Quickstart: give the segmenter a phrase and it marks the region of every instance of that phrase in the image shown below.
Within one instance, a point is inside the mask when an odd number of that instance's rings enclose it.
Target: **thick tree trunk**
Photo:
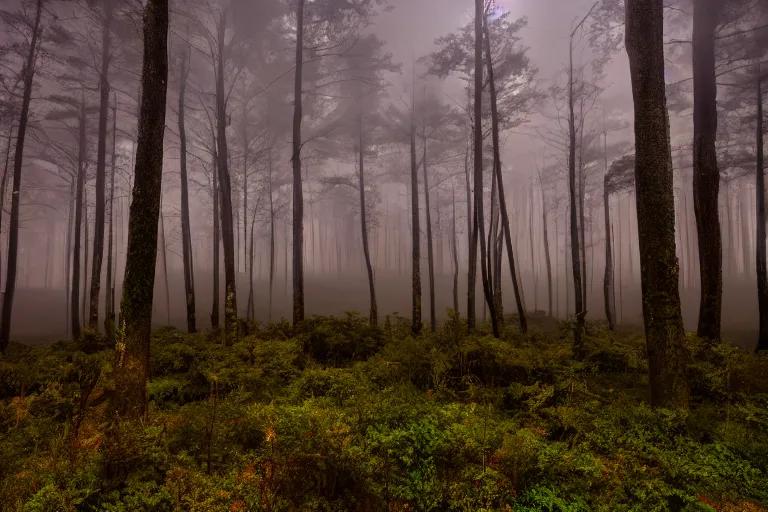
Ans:
[[[220,195],[218,183],[218,164],[217,151],[214,150],[212,169],[212,180],[213,220],[213,275],[212,298],[211,325],[214,330],[220,328],[220,322],[219,318],[220,314],[219,292],[220,270],[219,266],[220,252],[220,213],[219,209],[220,201]]]
[[[765,196],[763,110],[763,99],[760,66],[758,66],[757,81],[757,117],[756,140],[757,165],[756,184],[756,268],[758,295],[759,317],[759,330],[757,351],[763,351],[768,350],[768,272],[766,258],[766,213]]]
[[[76,180],[76,192],[74,209],[75,213],[74,220],[74,247],[72,257],[72,278],[70,309],[73,340],[78,340],[81,335],[80,308],[80,282],[81,268],[80,257],[81,241],[85,178],[87,161],[87,141],[84,93],[81,102],[81,109],[79,122],[78,151],[78,168]]]
[[[42,30],[40,23],[42,12],[42,0],[37,0],[31,40],[23,72],[24,85],[21,110],[20,114],[14,159],[13,186],[8,245],[8,262],[6,284],[2,307],[2,325],[0,329],[0,353],[4,353],[10,341],[12,312],[17,273],[21,178],[24,148],[35,69],[38,52],[39,40]]]
[[[226,134],[227,120],[224,76],[225,54],[225,20],[223,16],[219,21],[218,40],[219,47],[218,64],[216,68],[216,91],[218,159],[218,173],[221,202],[221,230],[224,254],[225,288],[225,343],[230,344],[237,340],[239,336],[237,320],[238,316],[235,265],[235,233],[233,222],[232,194],[228,162],[229,154],[227,146]]]
[[[292,154],[293,180],[293,324],[304,320],[305,313],[304,288],[304,272],[303,249],[304,242],[303,223],[303,194],[301,168],[301,125],[303,116],[302,109],[303,58],[304,6],[305,0],[298,0],[297,17],[294,93],[294,104]]]
[[[430,328],[432,332],[436,332],[435,278],[433,238],[430,203],[430,196],[428,175],[427,152],[428,143],[425,125],[422,132],[423,139],[423,147],[422,166],[424,185],[425,209],[425,215],[427,242],[428,271],[429,281],[430,307]]]
[[[114,299],[111,288],[113,272],[113,259],[114,209],[115,176],[116,158],[116,130],[117,100],[115,95],[113,109],[112,144],[111,167],[110,186],[109,209],[110,220],[109,225],[107,251],[108,251],[106,281],[107,287],[105,295],[105,318],[104,323],[107,339],[112,343],[114,334]]]
[[[363,134],[363,117],[360,113],[359,126],[359,156],[360,160],[359,171],[359,186],[361,217],[361,229],[363,250],[368,278],[370,301],[370,311],[369,320],[371,325],[376,326],[378,321],[377,305],[374,278],[374,274],[369,247],[365,193],[364,170],[364,160],[365,150]]]
[[[88,324],[90,329],[98,330],[98,322],[101,276],[104,248],[106,173],[106,148],[107,126],[109,107],[109,88],[110,44],[110,35],[112,16],[112,5],[110,0],[102,2],[104,13],[102,29],[102,51],[99,90],[100,88],[100,104],[98,132],[95,196],[95,214],[94,233],[90,288],[90,303]]]
[[[168,70],[167,63],[168,57],[167,46],[169,18],[168,0],[147,0],[144,19],[144,51],[142,75],[142,96],[132,198],[130,209],[126,265],[121,304],[122,330],[116,348],[115,378],[116,402],[112,408],[122,415],[134,418],[145,416],[147,410],[146,387],[149,377],[150,340],[155,269],[157,250],[157,232],[162,186],[163,151]]]
[[[693,121],[694,125],[693,180],[694,207],[697,227],[701,286],[701,296],[697,334],[701,338],[719,342],[721,335],[722,285],[722,245],[719,212],[719,190],[720,178],[717,160],[716,142],[717,132],[717,90],[715,64],[715,32],[720,0],[700,0],[694,4],[693,29],[693,68],[694,98]]]
[[[180,149],[181,215],[182,245],[182,255],[186,304],[187,328],[189,333],[196,333],[196,313],[192,251],[187,168],[187,147],[185,123],[185,97],[187,80],[189,72],[188,63],[190,56],[188,48],[181,57],[181,80],[179,92],[178,113],[178,122]]]
[[[626,15],[626,47],[629,58],[635,111],[636,168],[635,173],[644,321],[649,361],[650,401],[652,406],[669,407],[689,407],[689,388],[686,378],[686,362],[685,339],[678,288],[679,284],[678,267],[675,249],[673,175],[664,74],[663,0],[627,0]]]
[[[416,158],[416,129],[415,112],[411,111],[410,140],[411,186],[411,218],[412,240],[412,333],[417,336],[421,331],[422,327],[421,310],[422,306],[421,301],[422,296],[420,268],[420,226],[419,211],[418,188],[418,166]],[[412,101],[411,109],[415,109],[415,102]]]

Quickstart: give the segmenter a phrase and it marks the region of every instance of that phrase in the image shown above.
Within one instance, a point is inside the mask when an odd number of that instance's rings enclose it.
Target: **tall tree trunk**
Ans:
[[[147,410],[146,387],[149,376],[150,339],[157,244],[157,232],[162,186],[163,149],[168,71],[167,63],[168,57],[167,46],[169,19],[168,0],[147,0],[144,19],[144,51],[142,75],[142,96],[133,190],[129,218],[128,245],[121,308],[122,325],[121,338],[116,345],[115,383],[117,403],[112,408],[120,414],[134,418],[145,416]]]
[[[84,257],[82,263],[83,269],[82,273],[84,278],[83,281],[83,294],[80,306],[81,308],[81,323],[88,324],[88,318],[86,315],[88,300],[88,283],[87,279],[88,271],[89,248],[88,231],[89,226],[88,215],[88,203],[87,188],[84,187],[83,196],[83,225],[84,247]]]
[[[178,113],[178,122],[180,149],[181,215],[182,245],[182,255],[186,304],[187,328],[189,333],[196,333],[196,311],[191,236],[187,165],[187,147],[185,121],[185,100],[186,86],[189,73],[188,63],[191,56],[191,51],[187,47],[181,57],[181,81],[179,90]]]
[[[248,125],[248,112],[245,104],[244,103],[243,112],[243,184],[243,230],[242,235],[244,267],[248,264],[248,259],[246,259],[246,244],[248,240],[247,222],[248,214],[248,174],[249,152]],[[246,272],[249,269],[245,268]]]
[[[294,104],[292,154],[293,180],[293,323],[295,324],[303,320],[305,315],[304,284],[303,239],[303,194],[301,168],[301,125],[303,116],[302,109],[303,57],[304,7],[305,0],[299,0],[296,13],[297,17],[294,93]]]
[[[110,187],[109,208],[110,221],[109,222],[108,241],[107,252],[108,250],[106,281],[107,285],[107,289],[105,295],[105,319],[104,323],[107,339],[111,342],[113,341],[114,327],[114,309],[113,296],[111,288],[113,271],[113,259],[114,207],[115,176],[116,158],[116,129],[117,101],[115,94],[113,108],[112,145]]]
[[[159,249],[161,252],[161,257],[163,270],[166,305],[167,323],[166,325],[171,326],[171,319],[170,296],[167,260],[167,246],[164,227],[164,219],[162,201],[162,192],[161,196],[159,212]]]
[[[610,203],[610,196],[608,174],[604,181],[603,199],[604,207],[605,235],[606,240],[605,245],[605,267],[603,287],[603,292],[606,317],[610,331],[615,329],[614,313],[612,309],[613,301],[612,293],[613,291],[613,260],[611,238]]]
[[[574,103],[574,91],[573,40],[576,30],[571,35],[569,50],[568,100],[569,116],[569,150],[568,169],[570,230],[571,248],[571,263],[573,277],[576,321],[574,328],[574,352],[580,355],[583,351],[583,342],[585,315],[583,300],[578,219],[577,214],[576,165],[576,144],[577,140]]]
[[[422,296],[420,268],[420,226],[419,211],[418,188],[418,166],[416,158],[416,132],[415,109],[415,101],[411,101],[410,150],[411,176],[411,218],[412,240],[412,333],[417,336],[421,331],[422,327],[421,310],[422,306],[421,301]]]
[[[751,259],[752,247],[750,233],[750,224],[749,220],[751,213],[749,210],[749,200],[748,202],[749,191],[747,187],[746,180],[742,179],[739,186],[740,196],[740,222],[742,230],[742,250],[744,273],[745,280],[749,280],[750,270],[753,267]]]
[[[454,271],[453,282],[453,300],[454,312],[458,315],[460,311],[459,308],[458,282],[459,272],[458,245],[457,235],[455,185],[451,179],[452,189],[452,251]]]
[[[497,102],[497,95],[490,43],[490,33],[486,22],[482,23],[485,34],[485,39],[486,62],[490,92],[492,128],[494,167],[494,172],[498,186],[499,206],[502,221],[503,235],[506,245],[511,278],[516,301],[520,328],[522,333],[527,333],[527,320],[524,305],[518,280],[514,254],[511,242],[510,224],[504,189],[501,165],[499,134],[500,130],[499,125]],[[475,149],[483,142],[477,140],[478,132],[476,127]],[[476,58],[481,59],[482,55],[476,48]],[[482,62],[478,73],[476,65],[476,73],[482,76]],[[478,115],[479,108],[476,104],[474,113]],[[482,172],[482,158],[480,158],[480,169]],[[492,319],[496,312],[491,310]],[[482,138],[481,130],[478,137]],[[476,92],[476,102],[479,96]],[[476,77],[476,87],[478,82]],[[478,167],[476,162],[476,172]]]
[[[652,406],[669,407],[689,407],[689,388],[686,378],[686,362],[685,339],[678,288],[679,284],[677,259],[675,251],[673,171],[672,167],[668,112],[666,104],[663,23],[663,0],[627,0],[626,15],[626,47],[629,58],[635,113],[636,168],[635,173],[644,321],[649,361],[650,401]]]
[[[225,54],[225,17],[221,16],[218,27],[218,64],[216,68],[216,91],[218,159],[218,177],[221,199],[221,230],[224,253],[225,291],[225,344],[231,344],[239,337],[237,321],[238,314],[237,303],[235,263],[235,234],[233,222],[232,194],[228,162],[229,154],[227,146],[226,134],[227,120],[224,76]]]
[[[4,353],[10,341],[12,311],[16,280],[18,257],[18,247],[21,177],[25,139],[33,84],[40,36],[42,29],[40,25],[42,10],[42,0],[37,0],[36,5],[35,18],[32,28],[32,36],[26,60],[23,69],[24,85],[22,101],[14,159],[13,187],[8,246],[8,263],[6,285],[2,307],[2,325],[0,329],[0,353]]]
[[[74,209],[75,213],[74,222],[74,247],[72,257],[72,277],[70,311],[71,316],[72,334],[74,340],[78,340],[81,335],[80,308],[80,282],[81,268],[80,257],[84,195],[85,179],[87,160],[87,144],[85,96],[83,92],[81,103],[81,108],[79,122],[78,151],[78,167],[76,181],[76,193]]]
[[[425,209],[425,216],[427,240],[428,271],[429,279],[430,309],[430,328],[432,332],[436,332],[435,278],[433,238],[431,216],[430,199],[427,158],[427,150],[428,142],[426,132],[426,125],[424,124],[422,132],[423,139],[423,145],[422,166],[424,185]]]
[[[476,259],[476,248],[474,251],[472,242],[474,221],[473,223],[472,198],[472,193],[470,175],[470,156],[472,149],[468,140],[468,146],[465,153],[465,182],[466,204],[467,232],[468,264],[467,313],[467,325],[469,330],[474,328],[476,321],[476,305],[475,290],[476,286],[475,282],[476,270],[472,268],[472,261]]]
[[[104,248],[106,177],[106,149],[107,127],[109,108],[109,69],[111,56],[110,37],[112,14],[112,0],[104,0],[102,4],[104,11],[102,30],[102,51],[99,90],[100,88],[100,104],[98,132],[95,196],[95,217],[90,289],[89,328],[98,331],[98,322],[101,276]]]
[[[270,258],[269,281],[269,305],[268,318],[269,322],[272,322],[273,302],[273,290],[275,270],[275,212],[273,198],[272,165],[272,151],[270,147],[268,155],[268,170],[269,174],[268,179],[268,187],[270,214]]]
[[[220,193],[218,183],[218,158],[214,150],[212,182],[213,188],[212,194],[213,202],[213,291],[211,319],[211,325],[213,329],[218,329],[220,325],[219,317],[220,313],[219,290],[220,270],[219,266],[220,254],[220,213],[219,209],[220,201]]]
[[[2,281],[2,232],[2,218],[4,211],[7,187],[8,180],[10,175],[9,170],[12,142],[13,125],[12,122],[8,129],[7,143],[5,151],[5,162],[3,176],[0,182],[0,284]]]
[[[757,70],[757,99],[756,160],[756,244],[756,268],[758,295],[759,317],[759,333],[756,351],[762,351],[768,350],[768,272],[766,258],[766,223],[764,150],[762,78],[759,64]]]
[[[541,190],[542,212],[543,239],[544,245],[546,269],[547,273],[548,299],[548,315],[553,316],[553,295],[552,293],[553,283],[551,259],[548,232],[548,224],[546,203],[546,199],[543,184],[541,180],[541,176],[539,173],[539,181]]]
[[[483,42],[484,0],[475,0],[475,31],[474,104],[474,206],[474,221],[472,240],[474,250],[470,252],[476,257],[479,238],[482,283],[485,299],[490,312],[493,335],[499,338],[499,327],[494,306],[486,259],[486,250],[483,241],[485,237],[483,201],[483,141],[482,118],[483,68]],[[471,272],[476,273],[476,263],[470,266]]]
[[[252,325],[255,321],[255,302],[253,282],[253,271],[254,249],[254,227],[258,208],[254,208],[251,223],[251,233],[249,245],[248,263],[249,283],[249,291],[247,312],[249,321]]]
[[[75,191],[77,187],[77,176],[74,176],[70,186],[70,192],[68,213],[67,220],[67,231],[65,251],[65,315],[66,336],[69,337],[71,333],[70,329],[71,325],[71,297],[72,283],[71,279],[72,263],[72,245],[75,204]]]
[[[359,155],[360,159],[359,172],[359,186],[361,217],[361,229],[363,250],[368,278],[370,301],[370,311],[369,320],[371,325],[376,326],[378,321],[377,305],[374,278],[374,273],[371,261],[369,246],[365,193],[364,170],[364,161],[365,149],[363,133],[363,116],[361,111],[359,119]]]
[[[694,3],[693,30],[694,133],[693,178],[694,205],[697,228],[700,266],[701,296],[697,334],[701,338],[719,342],[721,335],[722,285],[722,245],[719,212],[719,190],[720,178],[717,160],[716,142],[717,132],[717,90],[715,64],[715,32],[721,0],[705,0]]]

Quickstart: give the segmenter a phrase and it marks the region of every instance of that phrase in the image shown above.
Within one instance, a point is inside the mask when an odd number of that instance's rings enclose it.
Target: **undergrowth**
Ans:
[[[763,511],[768,504],[768,360],[725,346],[711,347],[689,337],[690,373],[694,404],[690,411],[651,409],[647,404],[647,372],[644,339],[631,335],[614,335],[598,325],[588,325],[587,355],[575,361],[566,325],[557,326],[552,319],[533,318],[532,335],[520,336],[511,317],[500,340],[482,328],[468,336],[460,318],[454,316],[440,331],[412,338],[408,322],[392,316],[376,329],[356,314],[341,318],[313,318],[297,326],[283,323],[252,327],[245,339],[229,347],[211,333],[189,335],[170,328],[155,332],[152,341],[149,420],[140,424],[114,424],[107,420],[114,387],[111,377],[112,351],[93,333],[80,343],[61,342],[35,347],[12,345],[0,365],[0,509],[10,511],[522,511]]]

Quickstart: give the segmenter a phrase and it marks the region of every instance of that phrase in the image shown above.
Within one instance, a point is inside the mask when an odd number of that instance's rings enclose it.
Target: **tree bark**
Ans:
[[[686,362],[685,339],[678,288],[679,284],[678,265],[675,248],[673,174],[664,74],[663,0],[626,0],[626,47],[629,58],[635,113],[636,168],[635,173],[644,321],[649,361],[650,401],[652,406],[688,408],[689,403],[689,388],[686,378]]]
[[[219,266],[220,254],[220,193],[218,183],[218,161],[217,152],[214,148],[212,167],[212,180],[213,220],[213,275],[212,300],[211,323],[212,329],[219,329],[220,325],[220,313],[219,292],[220,270]],[[214,147],[216,145],[214,136]]]
[[[609,329],[613,331],[615,327],[614,313],[612,308],[613,302],[612,291],[613,293],[613,259],[611,239],[610,200],[610,194],[607,173],[604,182],[603,198],[604,208],[605,234],[606,241],[605,244],[605,267],[603,287],[603,292],[606,317]]]
[[[297,19],[294,92],[294,104],[292,154],[293,180],[293,296],[293,324],[305,320],[303,243],[304,236],[303,229],[303,194],[301,168],[301,153],[302,141],[301,137],[302,109],[303,54],[304,16],[304,6],[305,0],[299,0],[296,13]]]
[[[83,92],[79,122],[78,153],[78,170],[76,180],[76,185],[74,229],[74,247],[72,257],[72,277],[70,311],[71,316],[72,334],[74,340],[78,340],[81,335],[80,310],[80,280],[81,268],[80,257],[83,209],[87,151],[85,101],[85,97]]]
[[[144,50],[142,76],[142,96],[132,198],[130,209],[126,265],[121,304],[122,330],[116,348],[115,380],[116,402],[112,408],[119,414],[131,418],[139,418],[147,414],[146,386],[149,378],[150,339],[157,244],[157,232],[162,186],[163,153],[168,69],[167,63],[168,57],[167,46],[169,19],[168,0],[148,0],[144,15]]]
[[[490,312],[492,330],[495,337],[499,338],[499,327],[493,300],[486,259],[485,237],[483,205],[483,141],[482,118],[483,68],[483,34],[484,0],[475,0],[475,28],[474,108],[474,221],[472,241],[473,249],[470,253],[476,257],[479,236],[481,272],[484,295]],[[476,263],[470,266],[471,272],[476,273]]]
[[[378,321],[377,306],[374,278],[374,273],[372,265],[369,247],[365,193],[364,170],[364,160],[365,150],[363,132],[363,117],[361,112],[359,120],[359,155],[360,159],[359,172],[359,186],[361,217],[361,230],[363,250],[368,278],[370,301],[370,311],[369,320],[371,325],[376,326]]]
[[[191,232],[189,205],[187,162],[187,147],[185,121],[185,99],[186,87],[189,71],[188,60],[191,54],[187,47],[181,58],[181,80],[179,92],[178,113],[178,123],[180,147],[181,215],[182,245],[182,252],[187,320],[187,329],[189,333],[196,333],[196,312],[194,282],[194,272],[192,255]]]
[[[162,191],[161,196],[159,212],[159,249],[161,252],[161,258],[163,270],[166,305],[167,323],[166,325],[171,326],[171,319],[170,296],[167,260],[167,247],[164,226],[164,219],[162,203]]]
[[[268,179],[268,187],[270,214],[270,258],[269,281],[269,305],[268,318],[269,322],[272,322],[273,300],[273,291],[275,268],[275,213],[273,197],[272,168],[272,152],[270,147],[268,155],[268,170],[269,174]]]
[[[229,156],[226,137],[227,118],[224,76],[225,54],[225,19],[223,15],[219,21],[218,32],[218,64],[216,68],[216,92],[218,159],[218,175],[221,200],[221,230],[224,253],[225,291],[225,344],[230,344],[237,340],[239,336],[237,321],[238,315],[235,264],[235,233],[233,223],[232,195],[228,161]]]
[[[42,30],[40,24],[42,12],[42,0],[37,0],[30,44],[23,70],[24,85],[14,158],[13,188],[9,230],[7,272],[5,292],[3,297],[2,312],[2,325],[0,329],[0,353],[4,353],[10,341],[13,302],[16,282],[18,251],[21,176],[22,170],[24,149],[29,113],[39,42]]]
[[[458,282],[459,274],[458,244],[457,235],[455,187],[452,179],[452,252],[454,269],[453,284],[453,301],[454,311],[457,315],[460,313],[459,308]]]
[[[552,292],[553,284],[551,260],[548,233],[548,224],[546,203],[546,199],[543,184],[541,180],[541,176],[539,173],[539,179],[541,191],[542,209],[543,241],[544,243],[545,259],[547,274],[548,298],[548,315],[553,316],[553,296]]]
[[[474,225],[472,193],[470,174],[470,167],[471,155],[473,151],[471,137],[468,137],[467,146],[465,154],[465,181],[466,203],[467,231],[468,264],[467,311],[467,326],[469,331],[475,328],[476,320],[476,256],[477,252],[476,247],[473,243],[473,229]],[[471,97],[468,97],[467,111],[471,109]],[[474,133],[474,127],[471,132]]]
[[[109,107],[109,69],[111,57],[110,34],[113,8],[111,0],[106,0],[102,2],[104,9],[104,16],[102,28],[102,49],[100,79],[100,105],[98,131],[95,195],[95,217],[90,289],[89,328],[98,331],[98,322],[101,276],[104,248],[106,173],[106,148],[107,126]]]
[[[577,214],[576,173],[576,133],[574,99],[573,41],[574,31],[571,35],[569,50],[569,82],[568,86],[569,130],[569,156],[568,165],[569,177],[568,181],[569,187],[569,204],[571,251],[571,263],[574,287],[575,309],[576,322],[574,328],[574,352],[580,355],[583,351],[583,341],[585,314],[583,301],[579,235],[579,230]]]
[[[756,268],[758,295],[759,317],[759,332],[756,350],[761,351],[768,350],[768,272],[766,258],[766,213],[765,194],[763,112],[763,99],[760,67],[758,64],[757,75],[757,99],[756,160],[756,245]]]
[[[416,158],[416,132],[415,109],[415,103],[413,100],[411,105],[410,148],[411,178],[411,200],[412,256],[412,333],[416,336],[421,332],[422,326],[421,310],[422,306],[421,301],[422,297],[420,267],[420,225],[418,191],[418,166]]]
[[[721,336],[722,284],[722,245],[719,212],[719,190],[720,178],[717,159],[716,143],[717,131],[717,90],[715,64],[715,32],[720,0],[704,0],[694,3],[693,30],[693,73],[694,95],[693,121],[694,125],[693,178],[694,205],[697,230],[700,267],[701,297],[697,333],[698,337],[717,342]]]
[[[527,333],[527,319],[518,279],[514,254],[511,242],[511,234],[509,217],[506,203],[501,166],[499,135],[499,125],[496,90],[490,43],[490,35],[487,23],[484,23],[486,60],[490,92],[494,165],[494,171],[497,183],[499,200],[499,206],[502,220],[503,236],[506,244],[510,275],[513,285],[519,319],[519,325],[522,333]],[[476,115],[478,109],[476,105]],[[492,320],[495,310],[492,314]]]
[[[113,260],[114,206],[115,177],[116,157],[116,130],[117,100],[115,95],[113,110],[112,143],[111,168],[110,185],[109,212],[110,218],[109,225],[107,251],[108,251],[106,280],[107,288],[105,295],[105,319],[104,323],[107,340],[111,343],[114,339],[114,305],[111,287],[113,271]]]
[[[423,147],[422,166],[424,185],[425,209],[425,216],[427,240],[427,247],[430,305],[430,328],[432,332],[436,332],[435,280],[433,239],[431,217],[427,157],[427,150],[428,142],[426,132],[426,126],[423,126],[422,134],[423,138]]]

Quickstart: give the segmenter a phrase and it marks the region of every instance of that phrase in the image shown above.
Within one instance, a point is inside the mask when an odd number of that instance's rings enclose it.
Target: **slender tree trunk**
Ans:
[[[569,117],[569,159],[568,163],[569,175],[569,204],[572,272],[573,276],[576,321],[574,329],[574,351],[578,354],[583,353],[583,341],[585,314],[583,301],[578,220],[577,216],[576,173],[576,132],[574,102],[574,78],[573,55],[573,35],[572,33],[569,48],[569,91],[568,95]]]
[[[212,302],[211,323],[212,329],[219,329],[220,325],[219,315],[220,315],[219,291],[220,271],[219,267],[220,251],[220,213],[219,209],[220,201],[220,193],[218,183],[218,159],[215,151],[214,151],[212,167],[213,171],[212,176],[213,223],[213,287],[212,291],[213,295]],[[215,136],[214,138],[214,148],[215,146]]]
[[[83,269],[82,273],[84,278],[83,281],[83,294],[80,306],[81,308],[81,323],[88,324],[88,318],[86,314],[88,301],[88,284],[87,280],[88,272],[89,247],[88,232],[89,225],[88,216],[88,201],[87,188],[84,187],[83,210],[83,226],[84,248],[84,257],[82,263]]]
[[[2,246],[2,218],[4,211],[7,187],[8,180],[10,175],[9,170],[12,143],[13,123],[8,128],[7,143],[5,153],[5,162],[3,176],[0,182],[0,282],[2,282],[2,253],[3,255]]]
[[[147,0],[144,19],[144,51],[142,75],[142,96],[132,198],[130,209],[127,258],[121,305],[122,329],[116,348],[115,383],[117,403],[111,408],[122,415],[134,418],[145,416],[147,410],[146,387],[149,376],[150,341],[155,268],[157,251],[157,232],[162,186],[163,140],[165,125],[166,99],[168,72],[167,62],[168,56],[167,48],[169,17],[168,0]]]
[[[470,156],[472,149],[468,141],[468,146],[465,153],[465,181],[466,203],[467,233],[468,264],[467,313],[467,324],[469,331],[474,328],[476,321],[476,305],[475,290],[476,286],[475,282],[476,270],[476,249],[473,249],[472,239],[474,222],[473,223],[472,198],[472,193],[470,175]],[[471,105],[467,105],[469,110]],[[473,269],[473,260],[475,261]]]
[[[65,254],[65,315],[66,335],[68,338],[71,334],[70,328],[71,326],[71,297],[72,283],[71,279],[72,265],[72,244],[75,206],[75,193],[78,179],[75,175],[70,185],[70,192],[68,213],[67,220],[67,230]]]
[[[437,326],[436,327],[435,282],[434,254],[430,202],[430,196],[428,175],[427,154],[427,150],[428,142],[426,132],[426,127],[424,124],[422,133],[423,139],[423,148],[422,165],[424,185],[425,209],[425,214],[427,241],[430,306],[430,328],[432,332],[436,332]]]
[[[652,406],[688,408],[689,402],[689,388],[686,378],[686,362],[685,339],[678,288],[679,284],[678,269],[675,246],[673,177],[668,116],[664,75],[664,8],[662,0],[627,0],[626,15],[626,47],[629,58],[635,111],[636,168],[635,172],[644,320],[649,360],[650,400]]]
[[[483,141],[482,118],[483,68],[483,42],[484,0],[475,0],[475,30],[474,103],[474,186],[475,200],[474,213],[475,221],[473,230],[472,243],[474,247],[472,254],[476,254],[479,236],[481,271],[483,288],[491,319],[491,324],[494,337],[499,337],[499,325],[493,302],[492,292],[486,262],[485,246],[482,242],[485,238],[483,200]],[[476,264],[472,266],[476,273]],[[515,275],[512,271],[513,284]]]
[[[166,325],[171,326],[171,315],[170,300],[169,281],[167,259],[167,247],[164,226],[164,219],[162,203],[162,193],[161,196],[159,214],[159,248],[161,253],[164,281],[166,305],[167,321]]]
[[[606,177],[604,181],[603,199],[604,207],[605,235],[606,239],[605,246],[605,267],[603,287],[603,292],[606,317],[609,329],[614,331],[614,313],[612,309],[613,299],[612,295],[613,287],[613,260],[611,238],[610,201],[609,181],[606,168]]]
[[[87,158],[86,110],[84,92],[81,101],[81,107],[79,123],[78,150],[78,167],[76,181],[76,195],[74,209],[75,213],[74,222],[74,248],[72,256],[72,277],[70,311],[71,316],[72,334],[74,340],[78,340],[81,335],[80,308],[80,280],[81,268],[80,257],[84,193]]]
[[[113,271],[113,259],[114,207],[115,176],[116,156],[116,118],[117,112],[116,95],[114,99],[113,110],[112,143],[111,168],[109,206],[109,212],[110,218],[109,225],[107,251],[108,251],[106,281],[105,306],[105,319],[104,323],[107,340],[112,342],[114,338],[114,310],[113,295],[111,292],[111,287]]]
[[[753,268],[750,255],[752,251],[750,232],[750,224],[749,220],[750,216],[748,196],[749,192],[746,184],[746,180],[742,180],[740,184],[740,222],[742,230],[742,251],[744,272],[745,282],[750,277],[750,269]]]
[[[269,281],[269,304],[268,319],[271,323],[273,319],[273,291],[275,268],[275,212],[273,198],[272,167],[272,152],[270,147],[268,155],[268,170],[269,174],[268,179],[268,187],[270,214],[270,258]]]
[[[304,6],[305,0],[298,0],[297,11],[297,19],[294,90],[294,104],[292,154],[293,180],[293,324],[305,320],[303,243],[304,239],[303,226],[303,194],[301,168],[301,125],[303,116],[302,109],[303,58]]]
[[[719,342],[721,335],[722,285],[722,245],[719,212],[719,189],[720,177],[717,160],[716,142],[717,134],[717,90],[715,64],[715,36],[720,0],[705,0],[694,3],[693,30],[694,130],[693,181],[694,205],[697,229],[700,266],[701,296],[697,334],[701,338]]]
[[[35,18],[32,28],[32,37],[23,71],[24,85],[22,101],[14,159],[13,187],[8,246],[8,264],[5,293],[3,298],[2,311],[2,325],[0,329],[0,353],[4,353],[10,341],[12,312],[17,272],[21,177],[25,139],[33,84],[41,29],[40,23],[42,11],[42,0],[37,0],[36,5]]]
[[[542,211],[543,241],[544,243],[545,259],[547,275],[548,297],[548,315],[553,316],[553,297],[552,290],[553,286],[552,279],[552,271],[548,231],[548,224],[546,203],[546,199],[543,185],[540,174],[539,179],[541,189]]]
[[[254,249],[254,229],[257,211],[259,209],[255,208],[254,209],[251,222],[251,233],[249,247],[248,264],[249,282],[248,313],[248,317],[251,324],[255,323],[255,300],[253,282],[253,271]]]
[[[180,159],[181,211],[182,253],[186,304],[187,328],[189,333],[196,333],[196,306],[194,284],[194,274],[192,252],[187,165],[187,147],[185,121],[185,100],[186,86],[189,73],[189,61],[192,52],[187,47],[181,57],[181,81],[179,91],[178,114],[178,122],[180,149],[179,155]]]
[[[237,340],[239,336],[237,321],[238,315],[235,264],[235,235],[231,186],[228,162],[229,154],[227,146],[226,133],[227,122],[224,76],[225,54],[225,19],[222,15],[218,25],[218,64],[216,68],[216,92],[218,157],[219,161],[218,170],[218,175],[221,200],[221,230],[224,254],[225,288],[225,343],[230,344]]]
[[[361,111],[359,119],[359,177],[359,186],[361,217],[361,230],[363,251],[364,255],[368,278],[370,301],[370,311],[369,320],[371,325],[376,326],[378,322],[377,304],[374,279],[374,273],[371,261],[369,246],[365,193],[364,170],[364,161],[365,149],[363,133],[363,116]]]
[[[422,327],[421,310],[422,306],[421,301],[422,297],[420,267],[420,226],[419,211],[418,188],[418,166],[416,158],[416,133],[415,108],[415,100],[411,102],[410,138],[411,180],[411,213],[412,245],[412,332],[416,337],[421,331]]]
[[[457,315],[460,313],[459,306],[458,284],[459,272],[458,245],[457,235],[455,185],[451,179],[452,189],[452,251],[454,271],[453,282],[453,301],[454,311]]]
[[[244,266],[248,264],[248,260],[245,253],[246,244],[248,240],[247,224],[248,212],[248,175],[249,153],[248,124],[248,112],[246,107],[244,104],[243,111],[243,171],[242,180],[243,178],[243,227],[242,238],[244,250],[243,249]]]
[[[756,146],[757,159],[756,164],[756,206],[756,268],[758,295],[759,317],[759,334],[756,350],[761,351],[768,350],[768,273],[766,257],[766,220],[764,160],[763,99],[760,67],[758,64],[757,75],[757,113]]]

